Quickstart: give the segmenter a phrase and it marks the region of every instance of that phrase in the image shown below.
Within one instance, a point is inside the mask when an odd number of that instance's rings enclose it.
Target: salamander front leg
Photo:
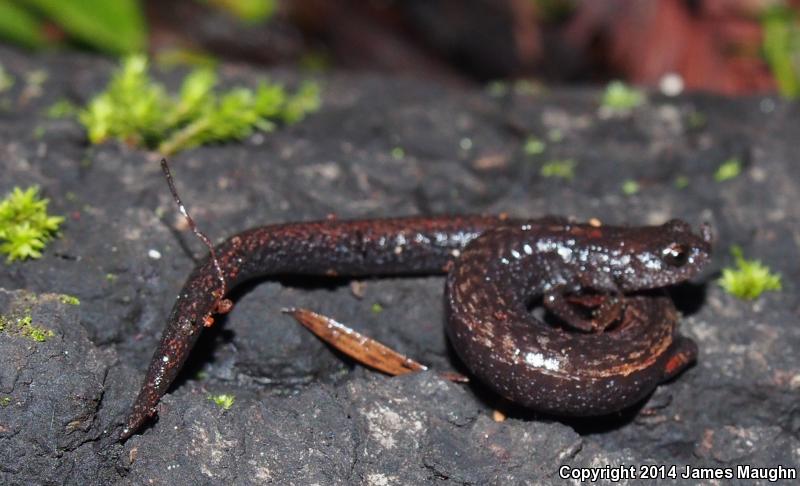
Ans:
[[[545,293],[542,305],[569,326],[585,332],[601,332],[621,317],[624,306],[624,296],[620,293],[616,292],[608,294],[588,294],[584,295],[563,293],[564,288],[557,288]],[[589,309],[589,315],[583,311]]]

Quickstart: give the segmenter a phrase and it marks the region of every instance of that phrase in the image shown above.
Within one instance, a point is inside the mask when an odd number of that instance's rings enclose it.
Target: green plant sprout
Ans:
[[[780,275],[772,273],[769,268],[757,260],[746,260],[743,256],[742,249],[735,245],[730,248],[735,260],[736,268],[724,268],[719,283],[724,290],[741,299],[751,300],[757,298],[765,291],[778,291],[782,288]]]
[[[542,140],[537,137],[533,136],[529,136],[525,141],[523,146],[523,150],[526,155],[532,156],[542,154],[546,149],[546,143]]]
[[[65,294],[62,294],[59,298],[60,302],[67,305],[71,305],[75,306],[80,305],[80,301],[77,297]]]
[[[11,193],[0,202],[0,254],[6,255],[8,262],[30,258],[36,259],[41,257],[41,252],[47,243],[54,238],[64,218],[60,216],[52,216],[47,214],[48,199],[40,199],[39,194],[39,187],[33,186],[25,190],[15,187]]]
[[[230,394],[219,394],[208,396],[209,400],[213,401],[216,405],[224,410],[229,410],[235,402],[235,396]]]
[[[575,175],[576,162],[572,159],[565,159],[563,160],[555,160],[547,162],[541,167],[540,174],[541,176],[549,178],[559,178],[568,180],[572,180]]]
[[[391,149],[390,153],[392,157],[396,160],[401,160],[405,158],[405,150],[401,147],[398,146]]]
[[[77,112],[78,109],[75,104],[66,99],[61,99],[49,107],[46,112],[46,116],[51,119],[61,119],[73,117]]]
[[[719,166],[714,175],[714,179],[718,182],[721,182],[732,179],[738,176],[741,172],[742,165],[740,160],[734,157],[727,160]]]
[[[621,81],[616,80],[610,82],[606,88],[602,98],[602,106],[605,108],[614,112],[625,112],[644,104],[645,98],[644,93],[640,90],[629,86]]]
[[[628,179],[623,182],[622,186],[622,190],[623,194],[629,196],[637,194],[640,190],[640,186],[638,182],[632,179]]]
[[[320,107],[320,89],[316,83],[306,82],[295,93],[289,95],[280,84],[262,82],[254,89],[239,87],[220,93],[216,93],[217,76],[211,68],[198,68],[186,76],[177,95],[169,95],[164,87],[150,78],[147,59],[143,56],[132,56],[123,61],[121,68],[114,74],[106,90],[94,98],[79,114],[79,119],[86,128],[91,143],[100,143],[111,138],[123,141],[133,145],[156,148],[165,155],[209,143],[243,139],[257,130],[266,132],[272,130],[278,121],[288,124],[297,122]]]

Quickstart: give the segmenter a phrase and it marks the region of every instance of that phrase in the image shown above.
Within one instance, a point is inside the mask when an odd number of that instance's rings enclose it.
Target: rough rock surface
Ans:
[[[18,82],[0,96],[0,194],[18,185],[40,184],[55,213],[68,216],[61,235],[40,260],[0,265],[0,315],[29,311],[35,324],[54,331],[43,343],[9,331],[0,332],[0,484],[418,484],[437,481],[456,484],[560,483],[559,466],[654,465],[734,466],[799,466],[800,451],[800,302],[797,297],[800,268],[800,175],[795,142],[800,139],[800,108],[773,98],[734,100],[698,95],[669,98],[651,95],[646,105],[625,116],[600,117],[597,90],[550,90],[537,94],[513,93],[497,99],[476,91],[455,91],[418,81],[338,74],[324,77],[325,107],[302,123],[242,142],[195,149],[171,160],[181,194],[205,231],[217,239],[254,225],[327,216],[356,217],[453,212],[507,212],[518,217],[557,214],[612,223],[660,223],[672,217],[711,222],[718,235],[717,254],[704,284],[686,285],[673,293],[685,316],[681,329],[699,342],[699,364],[625,414],[587,420],[559,420],[516,409],[477,385],[467,387],[444,382],[431,372],[391,379],[353,365],[278,312],[282,306],[305,306],[334,317],[439,370],[460,368],[443,335],[442,277],[366,280],[361,299],[342,281],[297,279],[265,280],[238,290],[235,310],[202,337],[178,383],[163,400],[159,421],[121,445],[112,441],[138,388],[176,293],[204,247],[184,231],[157,166],[158,155],[112,143],[91,147],[75,121],[48,119],[43,112],[60,98],[83,102],[103,86],[113,65],[107,60],[65,53],[36,57],[0,47],[0,61]],[[713,282],[714,272],[730,262],[731,243],[782,273],[784,289],[748,303],[727,295]],[[225,66],[225,79],[246,84],[265,74],[295,83],[297,74],[255,72],[243,66]],[[549,160],[576,160],[573,181],[541,177],[539,168]],[[744,162],[743,173],[734,180],[715,182],[715,168],[733,156]],[[544,154],[527,156],[522,147],[528,134],[548,142]],[[234,394],[236,403],[225,412],[207,398],[212,393]],[[626,178],[639,181],[639,193],[625,196],[620,188]],[[48,74],[42,87],[25,80],[36,69]],[[79,306],[64,304],[58,294],[78,296]],[[180,73],[164,73],[163,80],[175,84]],[[689,181],[684,189],[675,186],[678,175]],[[508,417],[496,422],[495,408]]]

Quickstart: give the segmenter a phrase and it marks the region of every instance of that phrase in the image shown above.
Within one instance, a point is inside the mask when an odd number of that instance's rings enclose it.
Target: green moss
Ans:
[[[60,302],[64,304],[78,306],[76,305],[80,305],[80,301],[77,297],[69,295],[64,294],[59,297]]]
[[[565,159],[563,160],[555,160],[545,163],[541,168],[540,173],[543,177],[554,178],[559,178],[568,180],[572,180],[575,175],[576,162],[572,159]]]
[[[27,309],[18,315],[0,316],[0,331],[14,334],[18,334],[37,342],[43,342],[55,335],[52,330],[42,327],[34,325],[30,309]]]
[[[5,397],[0,398],[0,407],[5,408],[10,405],[11,401],[11,397],[7,396],[3,396]]]
[[[714,175],[714,179],[718,182],[720,182],[732,179],[736,177],[741,173],[742,165],[740,160],[734,157],[729,159],[719,166]]]
[[[13,191],[0,202],[0,254],[6,255],[8,261],[21,260],[29,258],[40,258],[42,249],[56,234],[64,218],[59,216],[52,216],[47,213],[48,199],[40,199],[38,187],[32,186],[25,190],[15,187]]]
[[[37,342],[44,342],[50,337],[54,336],[53,331],[48,329],[31,325],[25,332],[24,334],[33,340]]]
[[[640,186],[638,182],[632,179],[628,179],[623,182],[622,186],[622,190],[623,194],[629,196],[637,194],[640,190]]]
[[[768,267],[756,260],[745,260],[741,248],[733,245],[731,252],[735,260],[736,268],[727,267],[723,269],[719,284],[729,293],[741,299],[753,300],[766,291],[778,291],[782,288],[780,275],[772,273]]]
[[[117,280],[118,276],[115,274],[111,273],[107,273],[105,276],[106,281],[111,282],[113,282]]]
[[[47,109],[46,116],[51,119],[58,119],[71,118],[77,114],[78,107],[67,99],[61,99],[53,104]]]
[[[288,94],[280,84],[261,82],[255,90],[239,87],[220,93],[216,93],[217,75],[211,68],[198,68],[187,75],[178,94],[169,96],[164,87],[151,79],[148,73],[148,60],[143,56],[131,56],[124,61],[119,71],[114,74],[106,90],[93,99],[79,114],[79,118],[86,128],[91,142],[100,143],[111,138],[139,146],[157,149],[165,155],[205,144],[243,139],[255,131],[271,131],[275,126],[275,122],[295,123],[320,107],[320,89],[317,84],[309,82],[303,84],[295,94]]]
[[[396,160],[401,160],[405,158],[405,152],[403,148],[401,147],[395,147],[391,149],[391,156]]]
[[[629,86],[621,81],[615,80],[608,84],[603,95],[602,102],[602,106],[607,109],[614,111],[628,111],[641,105],[645,102],[645,97],[642,91]]]
[[[674,181],[674,185],[676,189],[683,189],[687,187],[688,187],[689,183],[690,182],[688,177],[683,175],[679,175],[675,177]]]
[[[371,311],[376,314],[382,313],[384,309],[382,305],[381,304],[376,302],[377,303],[373,303],[371,307]]]
[[[235,396],[230,394],[219,394],[208,396],[209,400],[213,401],[216,405],[224,410],[229,410],[235,402]]]
[[[532,156],[542,154],[546,149],[546,143],[537,137],[533,136],[529,136],[526,140],[523,146],[523,150],[526,155]]]

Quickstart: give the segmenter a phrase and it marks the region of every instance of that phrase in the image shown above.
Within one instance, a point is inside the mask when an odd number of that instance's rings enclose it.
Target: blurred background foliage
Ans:
[[[557,0],[293,0],[0,0],[0,36],[13,44],[35,49],[72,46],[118,55],[147,52],[168,63],[206,64],[221,59],[269,65],[290,65],[310,69],[344,68],[416,75],[458,85],[485,83],[497,79],[531,79],[547,82],[603,82],[618,78],[634,84],[656,86],[668,75],[678,75],[684,87],[728,94],[760,93],[778,90],[787,97],[800,96],[800,0],[601,0],[595,1]]]

